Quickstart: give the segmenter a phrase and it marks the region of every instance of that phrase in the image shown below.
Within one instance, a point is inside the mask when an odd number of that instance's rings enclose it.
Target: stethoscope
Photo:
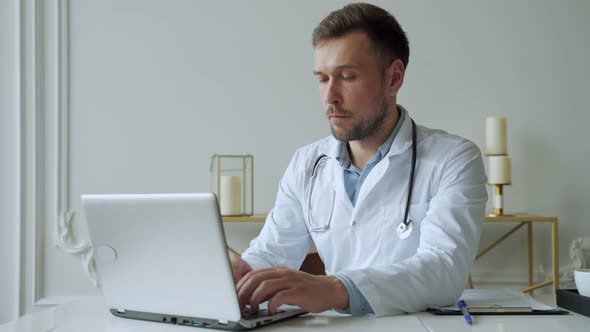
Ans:
[[[404,218],[397,228],[396,231],[398,238],[403,240],[409,237],[413,230],[413,221],[408,217],[409,215],[410,204],[413,191],[414,177],[416,162],[417,149],[416,144],[416,127],[415,122],[411,118],[412,126],[412,158],[410,172],[408,182],[408,192],[404,214]],[[322,232],[328,230],[330,226],[331,217],[333,212],[334,204],[332,203],[330,214],[328,218],[329,222],[325,225],[314,225],[312,218],[311,200],[315,179],[318,174],[317,169],[321,162],[327,158],[329,158],[327,155],[323,154],[316,159],[311,175],[311,180],[308,198],[308,210],[307,208],[308,223],[311,231],[316,232]],[[332,197],[333,202],[334,197]]]

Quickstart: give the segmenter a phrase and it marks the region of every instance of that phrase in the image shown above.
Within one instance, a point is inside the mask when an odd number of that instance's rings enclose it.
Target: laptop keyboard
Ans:
[[[245,319],[253,319],[267,316],[271,316],[268,310],[266,309],[259,309],[257,313],[252,313],[250,309],[250,307],[246,307],[242,312],[242,318]],[[276,314],[284,312],[283,310],[277,310]]]

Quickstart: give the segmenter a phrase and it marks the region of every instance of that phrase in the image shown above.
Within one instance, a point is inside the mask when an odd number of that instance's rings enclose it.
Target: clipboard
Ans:
[[[569,314],[568,311],[556,308],[547,310],[537,310],[529,308],[531,310],[526,310],[520,311],[512,310],[504,311],[500,309],[496,310],[472,312],[470,310],[470,315],[474,316],[481,315],[562,315]],[[462,312],[460,311],[438,308],[430,308],[425,310],[431,314],[445,316],[462,315]]]
[[[470,315],[560,315],[569,314],[568,311],[542,304],[526,294],[517,290],[505,289],[466,289],[461,296],[460,299],[466,302]],[[463,315],[458,306],[447,306],[445,307],[436,307],[425,310],[433,315]]]

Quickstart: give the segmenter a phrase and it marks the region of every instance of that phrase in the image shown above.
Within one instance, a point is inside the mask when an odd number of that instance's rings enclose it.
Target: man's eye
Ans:
[[[328,79],[326,78],[322,78],[324,79],[319,79],[319,83],[323,84],[328,82]]]
[[[342,79],[345,80],[351,80],[355,79],[355,76],[343,76]]]

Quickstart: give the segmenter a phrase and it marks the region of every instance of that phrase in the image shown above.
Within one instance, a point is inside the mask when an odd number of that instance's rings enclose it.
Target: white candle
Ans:
[[[220,203],[220,211],[222,215],[237,215],[241,214],[241,178],[238,176],[221,176],[220,179],[219,197]]]
[[[494,195],[493,204],[493,208],[498,209],[503,209],[503,195],[496,194]]]
[[[488,184],[511,184],[511,158],[507,156],[489,156],[488,159],[489,163],[488,178]]]
[[[498,155],[507,154],[507,118],[489,117],[486,120],[486,154]]]

